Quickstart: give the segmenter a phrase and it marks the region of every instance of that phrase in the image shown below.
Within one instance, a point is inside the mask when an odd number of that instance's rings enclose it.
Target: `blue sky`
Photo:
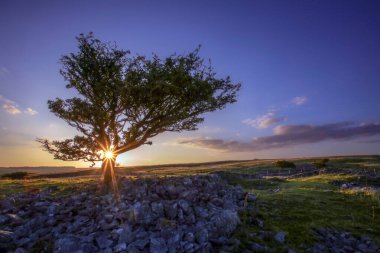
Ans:
[[[47,137],[53,139],[67,138],[75,134],[74,130],[48,111],[46,101],[56,97],[70,98],[74,93],[65,89],[65,82],[59,74],[59,58],[63,55],[77,50],[75,38],[78,34],[92,31],[102,41],[115,41],[120,48],[128,49],[135,53],[149,55],[154,52],[163,57],[175,53],[185,53],[202,44],[201,55],[206,59],[210,58],[216,72],[221,76],[230,75],[234,81],[243,85],[236,103],[221,111],[205,115],[206,120],[196,132],[164,134],[153,139],[154,145],[140,148],[120,157],[118,161],[124,165],[240,159],[317,156],[351,154],[378,154],[380,148],[380,3],[376,1],[12,1],[2,0],[0,7],[0,166],[51,165],[66,165],[87,166],[79,162],[62,162],[54,160],[33,141],[37,137]]]

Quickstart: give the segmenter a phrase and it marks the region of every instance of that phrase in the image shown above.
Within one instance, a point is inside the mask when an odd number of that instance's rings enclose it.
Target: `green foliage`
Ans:
[[[276,166],[282,168],[294,168],[296,167],[294,163],[289,161],[284,160],[281,160],[277,161],[273,164]]]
[[[12,172],[14,173],[3,174],[1,177],[1,178],[6,179],[25,179],[28,175],[29,177],[29,173],[27,172]]]
[[[71,139],[60,141],[51,141],[44,139],[37,139],[42,145],[44,149],[53,154],[55,159],[70,161],[82,160],[92,162],[102,160],[99,150],[107,150],[113,147],[115,156],[138,147],[144,144],[151,144],[150,139],[155,136],[166,131],[177,132],[188,130],[196,130],[198,124],[204,120],[202,114],[224,108],[228,104],[236,102],[236,98],[240,85],[231,82],[230,77],[222,78],[217,78],[211,66],[205,64],[198,54],[199,48],[185,55],[172,55],[163,59],[154,54],[151,58],[139,55],[133,56],[128,50],[120,50],[113,44],[101,42],[91,34],[77,36],[79,52],[66,55],[61,58],[62,67],[60,72],[67,83],[66,87],[77,91],[79,96],[64,100],[60,98],[48,101],[49,110],[78,130],[80,134]]]
[[[322,159],[314,161],[313,164],[315,166],[318,168],[323,168],[327,167],[327,163],[329,162],[329,159],[325,158],[326,159]]]

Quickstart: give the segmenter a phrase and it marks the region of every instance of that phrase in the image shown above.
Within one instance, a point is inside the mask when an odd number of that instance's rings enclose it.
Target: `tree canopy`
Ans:
[[[48,101],[48,106],[51,112],[78,130],[78,135],[66,140],[57,140],[37,139],[42,145],[44,149],[53,154],[55,159],[70,161],[84,160],[92,163],[104,160],[100,151],[112,150],[115,156],[138,147],[144,144],[151,144],[151,139],[159,134],[167,131],[178,132],[197,129],[197,125],[204,120],[203,114],[224,108],[228,104],[236,102],[237,93],[241,84],[232,82],[230,77],[218,78],[209,63],[204,65],[204,61],[199,55],[199,47],[187,54],[179,55],[175,54],[162,59],[156,53],[149,57],[138,55],[133,55],[127,50],[121,50],[113,43],[104,43],[97,39],[91,33],[87,35],[80,34],[77,38],[79,51],[63,56],[60,61],[62,67],[60,72],[67,84],[67,89],[76,89],[78,96],[67,99],[58,98]]]

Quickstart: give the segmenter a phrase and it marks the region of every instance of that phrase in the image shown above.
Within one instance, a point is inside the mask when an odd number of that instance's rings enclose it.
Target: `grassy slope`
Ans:
[[[344,180],[349,177],[342,175],[320,175],[309,177],[282,181],[273,179],[268,179],[267,181],[236,178],[230,178],[231,183],[243,185],[246,189],[259,195],[257,203],[257,213],[249,214],[255,217],[258,217],[264,221],[264,229],[272,232],[285,231],[287,235],[288,247],[299,250],[302,244],[311,244],[316,241],[313,235],[313,230],[323,227],[339,230],[350,231],[358,235],[365,234],[369,235],[373,238],[380,238],[380,196],[376,195],[356,192],[342,191],[330,183],[334,180]],[[249,248],[250,243],[254,241],[272,248],[276,248],[277,244],[272,240],[265,241],[257,240],[257,233],[261,228],[248,222],[243,222],[241,228],[235,235],[243,241],[243,247]],[[273,192],[274,189],[280,189],[280,192]]]
[[[36,179],[14,180],[0,180],[0,198],[13,194],[27,192],[37,192],[48,189],[50,187],[56,188],[54,192],[56,194],[69,194],[81,188],[85,184],[95,182],[95,179],[89,178],[65,178],[63,179]]]
[[[264,229],[271,232],[282,231],[287,232],[287,242],[290,248],[299,249],[302,244],[312,244],[315,240],[312,231],[321,227],[327,227],[338,230],[346,230],[358,234],[366,234],[374,238],[380,238],[380,195],[359,192],[341,191],[331,183],[336,180],[380,186],[380,182],[368,180],[365,176],[358,176],[364,171],[380,174],[380,156],[363,156],[359,157],[336,157],[330,159],[329,167],[336,168],[342,168],[338,174],[324,174],[302,178],[283,180],[272,178],[266,180],[250,179],[246,177],[240,177],[239,174],[254,174],[258,172],[279,171],[272,166],[272,160],[237,161],[218,163],[166,166],[152,166],[133,168],[121,168],[120,173],[131,173],[136,176],[149,174],[161,176],[174,175],[187,175],[207,173],[214,171],[225,171],[224,177],[232,184],[240,184],[247,190],[259,195],[257,203],[257,213],[248,213],[242,216],[243,222],[235,236],[242,241],[242,248],[249,248],[252,241],[256,241],[263,245],[270,246],[273,252],[277,249],[281,251],[279,245],[271,239],[258,240],[257,233],[262,229],[248,221],[250,216],[258,217],[264,221]],[[67,194],[78,189],[81,184],[95,181],[94,177],[86,178],[77,178],[16,180],[0,180],[0,197],[6,196],[11,193],[40,190],[52,186],[58,186],[57,194]],[[310,163],[316,159],[294,159],[295,164]],[[273,189],[280,189],[274,193]]]

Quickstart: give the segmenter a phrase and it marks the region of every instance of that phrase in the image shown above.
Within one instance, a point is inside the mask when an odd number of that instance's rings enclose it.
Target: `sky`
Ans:
[[[62,120],[54,116],[47,108],[47,99],[73,97],[75,93],[65,88],[65,82],[59,72],[60,67],[59,60],[62,55],[77,51],[76,35],[91,32],[102,41],[114,41],[121,49],[129,49],[133,53],[150,56],[153,52],[163,57],[176,53],[187,53],[202,44],[200,55],[205,59],[210,59],[217,75],[221,77],[230,76],[234,82],[242,83],[237,102],[220,111],[204,114],[205,120],[196,131],[177,133],[164,133],[152,139],[153,146],[144,146],[118,157],[117,162],[123,165],[134,165],[262,158],[280,158],[343,155],[380,154],[380,1],[361,1],[337,0],[313,1],[309,0],[269,1],[85,1],[35,1],[1,0],[0,8],[0,166],[68,166],[87,167],[89,163],[57,161],[40,147],[35,138],[63,139],[73,137],[77,133]]]

